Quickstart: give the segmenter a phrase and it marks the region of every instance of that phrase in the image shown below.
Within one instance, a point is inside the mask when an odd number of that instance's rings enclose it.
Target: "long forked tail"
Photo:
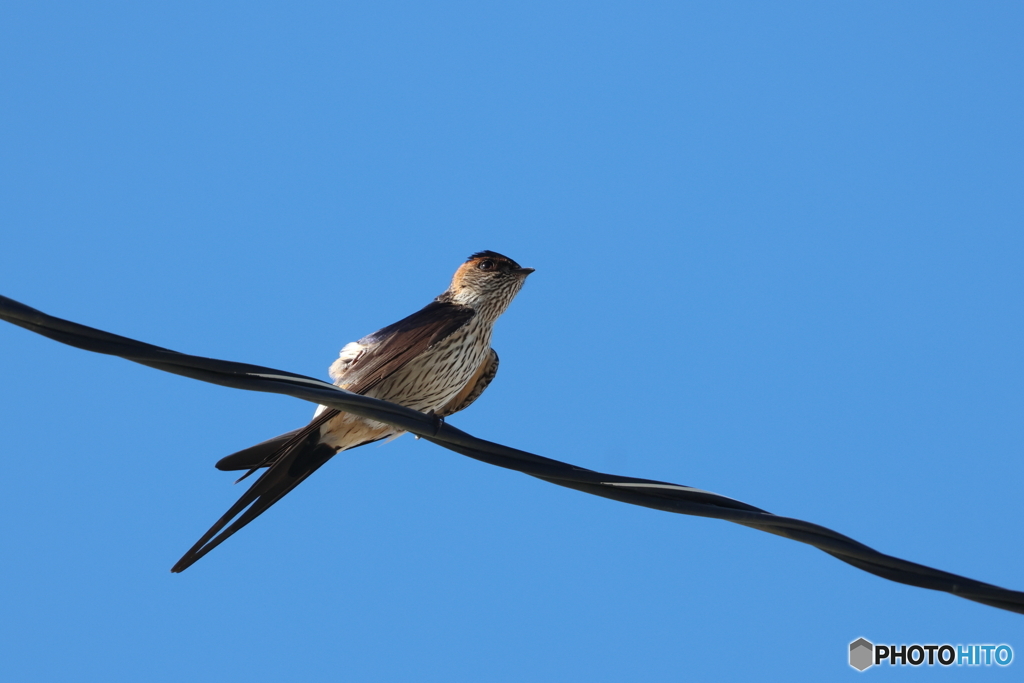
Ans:
[[[261,467],[266,467],[272,464],[278,454],[289,441],[298,435],[302,428],[272,438],[260,443],[227,456],[218,461],[215,466],[218,470],[229,471],[257,469]]]
[[[320,442],[320,426],[338,412],[329,409],[303,428],[266,441],[227,457],[217,463],[217,467],[223,470],[268,468],[239,499],[196,543],[170,570],[175,573],[181,572],[268,509],[335,455],[337,448]]]
[[[240,481],[262,467],[268,468],[239,499],[170,570],[177,573],[187,568],[265,511],[288,493],[324,464],[340,450],[338,446],[321,442],[321,427],[340,413],[334,408],[319,413],[306,427],[272,438],[217,461],[216,468],[227,471],[245,469],[250,470],[237,481]],[[348,445],[343,450],[348,450],[377,441],[385,437],[381,436]]]

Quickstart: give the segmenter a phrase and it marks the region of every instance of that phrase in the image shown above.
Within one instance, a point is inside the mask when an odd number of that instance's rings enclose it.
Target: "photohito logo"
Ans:
[[[891,666],[903,665],[919,666],[923,664],[947,666],[1007,666],[1013,661],[1013,649],[1007,644],[987,644],[953,645],[949,644],[875,645],[863,638],[859,638],[849,644],[849,665],[861,672],[872,666],[886,662]]]

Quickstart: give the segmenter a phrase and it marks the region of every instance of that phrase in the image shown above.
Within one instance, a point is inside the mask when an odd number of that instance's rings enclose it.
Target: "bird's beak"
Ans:
[[[534,272],[536,270],[533,268],[519,268],[513,271],[513,272],[518,275],[525,277]]]

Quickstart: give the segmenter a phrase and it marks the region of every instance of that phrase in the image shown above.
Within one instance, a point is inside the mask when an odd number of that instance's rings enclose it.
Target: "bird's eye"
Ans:
[[[478,264],[478,268],[487,271],[495,269],[495,261],[488,259],[483,261]]]

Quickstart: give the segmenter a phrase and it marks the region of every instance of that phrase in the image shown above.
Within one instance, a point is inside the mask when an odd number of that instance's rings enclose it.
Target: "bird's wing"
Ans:
[[[499,356],[492,347],[490,351],[465,387],[447,404],[437,413],[441,417],[445,417],[465,409],[479,397],[495,377],[499,366]]]
[[[430,347],[449,336],[471,319],[475,314],[472,308],[455,304],[435,301],[410,316],[361,339],[353,345],[359,347],[359,353],[341,369],[338,365],[332,366],[332,376],[338,385],[355,393],[364,394]]]
[[[269,508],[337,453],[333,447],[320,442],[321,427],[340,412],[329,407],[317,415],[307,426],[227,457],[218,463],[225,470],[247,459],[249,468],[269,467],[240,498],[174,566],[171,572],[181,572]],[[360,340],[361,351],[337,379],[339,385],[355,393],[364,394],[436,343],[446,338],[468,322],[474,315],[473,308],[436,301],[408,317]],[[256,455],[264,456],[256,463]]]

